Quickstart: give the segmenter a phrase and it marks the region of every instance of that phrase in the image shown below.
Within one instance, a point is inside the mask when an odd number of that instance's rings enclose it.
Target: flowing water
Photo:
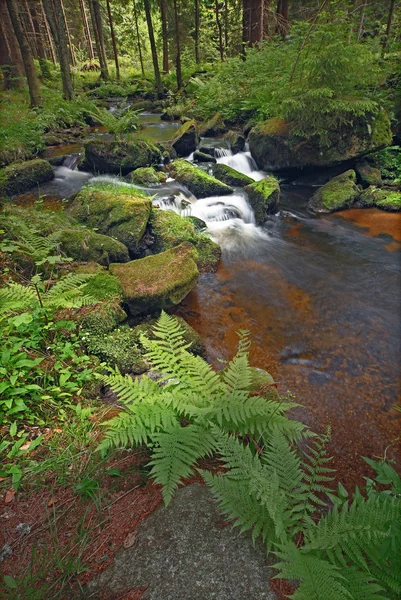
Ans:
[[[295,409],[293,414],[321,433],[327,424],[333,427],[331,448],[341,479],[349,485],[362,482],[363,462],[360,456],[382,456],[389,445],[387,455],[399,459],[399,447],[395,441],[400,434],[400,415],[391,408],[400,398],[401,269],[401,214],[384,213],[375,209],[351,210],[324,216],[311,216],[305,205],[315,189],[311,186],[283,185],[278,214],[269,216],[263,227],[257,227],[245,192],[238,188],[232,195],[198,200],[183,186],[172,180],[161,186],[148,188],[157,206],[185,215],[193,215],[205,221],[210,234],[223,248],[223,258],[216,274],[201,275],[198,285],[187,297],[177,311],[202,334],[210,360],[217,366],[234,354],[238,329],[248,329],[252,335],[252,364],[272,372],[283,394],[290,390],[304,408]],[[74,170],[76,153],[55,169],[56,179],[40,189],[42,194],[67,196],[81,187],[93,175]],[[267,175],[258,170],[248,150],[234,155],[221,140],[207,140],[208,145],[214,145],[217,161],[229,165],[257,181]],[[144,131],[160,141],[170,138],[177,124],[161,122],[157,114],[143,113]],[[113,177],[96,178],[114,181]]]

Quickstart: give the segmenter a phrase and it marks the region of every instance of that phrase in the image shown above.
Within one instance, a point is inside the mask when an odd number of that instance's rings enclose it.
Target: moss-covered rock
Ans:
[[[222,116],[218,111],[207,121],[201,126],[200,131],[200,135],[203,137],[214,137],[222,134],[227,132],[227,128],[224,123]]]
[[[206,162],[216,163],[216,159],[212,156],[210,154],[202,152],[198,150],[196,150],[193,154],[193,159],[198,162]]]
[[[87,170],[104,173],[110,173],[126,175],[131,171],[141,167],[146,167],[154,165],[158,165],[161,161],[162,155],[158,147],[152,141],[137,136],[131,135],[124,138],[105,139],[101,138],[89,139],[84,144],[84,159],[80,166],[83,170]]]
[[[126,246],[120,242],[108,236],[81,229],[63,229],[58,231],[51,236],[57,243],[59,250],[67,256],[79,261],[93,261],[105,266],[113,262],[127,262],[130,260],[128,250]]]
[[[229,130],[224,136],[224,140],[228,141],[233,154],[243,151],[245,146],[245,137],[241,134],[235,131]]]
[[[178,321],[183,331],[183,339],[186,344],[190,344],[188,351],[195,355],[206,357],[205,347],[200,336],[185,320],[178,316],[174,316],[174,319]],[[132,330],[135,336],[136,343],[141,347],[141,336],[144,335],[150,339],[157,339],[153,332],[153,329],[158,319],[152,319],[132,328]]]
[[[275,177],[270,176],[245,187],[245,191],[247,192],[249,201],[254,211],[256,223],[259,224],[263,223],[266,218],[267,214],[275,211],[278,205],[280,196],[280,188],[279,183]]]
[[[202,198],[219,195],[227,195],[232,193],[233,189],[207,173],[201,169],[182,159],[171,162],[168,168],[171,176],[184,185],[198,198]]]
[[[278,397],[277,387],[272,376],[266,371],[262,369],[254,367],[251,367],[251,375],[252,379],[250,391],[256,393],[265,398],[276,400]]]
[[[114,237],[128,248],[133,256],[142,254],[141,241],[149,218],[151,207],[151,202],[149,198],[138,197],[138,191],[128,186],[93,186],[87,185],[77,195],[71,207],[73,216],[90,227],[95,228],[101,233]]]
[[[157,253],[163,252],[168,249],[177,246],[185,241],[189,242],[196,248],[197,254],[196,260],[199,271],[203,273],[216,271],[218,263],[221,257],[221,248],[205,234],[196,232],[193,222],[190,218],[183,217],[171,211],[164,211],[156,208],[152,208],[151,215],[149,220],[150,232],[154,239],[153,251]]]
[[[36,159],[24,162],[13,163],[0,170],[0,196],[6,196],[11,197],[25,192],[34,187],[50,181],[54,178],[54,172],[49,162],[42,159]]]
[[[115,264],[110,266],[110,271],[118,280],[122,289],[123,300],[132,315],[146,314],[169,308],[180,303],[183,299],[196,284],[199,273],[196,263],[196,252],[192,245],[187,242],[161,253],[123,264]]]
[[[381,187],[382,185],[382,179],[381,175],[380,170],[372,166],[366,161],[363,161],[356,164],[355,170],[357,177],[357,181],[365,188],[370,186]]]
[[[118,280],[118,279],[109,272],[105,270],[97,272],[87,283],[84,288],[85,293],[100,301],[112,299],[115,301],[120,300],[122,296],[122,289]],[[86,266],[79,270],[83,273],[91,272]],[[88,263],[88,265],[95,264],[97,263]]]
[[[213,166],[212,170],[215,177],[224,183],[230,186],[237,186],[242,187],[253,184],[254,180],[246,175],[241,173],[229,166],[224,164],[219,163]]]
[[[88,353],[95,355],[109,366],[116,367],[124,374],[129,373],[140,374],[148,370],[149,366],[143,357],[143,352],[136,342],[137,336],[128,325],[124,325],[105,334],[100,334],[89,332],[84,332],[82,339],[87,349]]]
[[[127,177],[129,182],[139,185],[145,186],[158,184],[165,183],[167,177],[165,173],[161,171],[157,171],[154,167],[141,167],[129,173]]]
[[[180,127],[171,141],[171,145],[176,152],[179,157],[183,157],[187,156],[196,150],[199,140],[197,124],[195,120],[189,120]]]
[[[158,141],[157,146],[161,152],[162,156],[162,162],[165,164],[169,163],[171,160],[175,160],[178,156],[176,151],[171,144],[172,143],[166,142],[159,142]]]
[[[393,212],[397,212],[401,210],[401,192],[393,189],[383,188],[380,189],[374,186],[371,186],[363,191],[360,196],[358,201],[358,205],[365,208],[374,207],[384,210]]]
[[[191,215],[183,218],[190,221],[194,225],[195,232],[201,232],[206,230],[207,226],[206,222],[199,218]]]
[[[120,305],[118,301],[108,299],[96,305],[79,309],[76,319],[85,338],[87,334],[99,337],[109,333],[115,329],[127,319],[127,315]]]
[[[349,208],[359,196],[360,192],[356,184],[356,175],[355,171],[351,169],[335,177],[316,191],[313,195],[308,204],[308,208],[314,212],[327,213]]]
[[[258,124],[252,129],[249,135],[249,144],[251,153],[259,168],[272,171],[277,171],[315,166],[316,167],[327,167],[336,165],[348,160],[359,157],[391,144],[392,139],[388,115],[383,110],[377,115],[368,115],[354,119],[352,124],[347,124],[327,131],[327,143],[323,144],[319,138],[315,137],[307,139],[301,138],[292,134],[290,126],[283,120],[279,118],[274,118]]]

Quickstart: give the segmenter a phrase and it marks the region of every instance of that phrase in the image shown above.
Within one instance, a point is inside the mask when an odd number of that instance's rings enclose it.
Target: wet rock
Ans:
[[[314,193],[308,204],[308,208],[314,212],[327,213],[349,208],[359,196],[360,191],[356,184],[356,174],[354,170],[348,170],[332,179]]]
[[[213,166],[212,170],[215,177],[224,183],[230,186],[237,186],[242,187],[253,184],[254,180],[246,175],[238,171],[227,165],[219,163]]]
[[[105,266],[109,265],[112,262],[127,262],[130,260],[128,250],[124,244],[109,236],[96,233],[88,230],[70,229],[61,229],[51,236],[57,243],[59,250],[69,257],[79,261],[93,261]]]
[[[254,211],[256,223],[259,224],[263,223],[269,213],[274,212],[277,208],[280,196],[280,188],[279,183],[275,177],[270,176],[245,187],[245,191],[247,192],[249,201]]]
[[[207,153],[202,152],[198,150],[196,150],[193,155],[194,160],[198,162],[209,162],[216,163],[216,159],[214,157]]]
[[[127,186],[118,188],[117,186],[103,187],[85,186],[77,195],[71,207],[71,211],[75,218],[102,233],[113,237],[125,245],[133,255],[140,255],[143,250],[141,243],[150,214],[151,206],[151,199],[138,197],[136,190]]]
[[[178,157],[183,157],[187,156],[196,150],[199,141],[197,123],[193,120],[189,120],[180,127],[171,141],[171,145],[176,152]]]
[[[213,157],[215,157],[215,149],[213,146],[209,146],[201,144],[198,150],[204,154],[207,154]]]
[[[164,164],[166,164],[172,160],[174,160],[178,157],[177,153],[171,144],[167,142],[160,142],[156,144],[156,145],[161,152],[162,156],[162,160]]]
[[[152,167],[141,167],[132,172],[128,174],[127,178],[130,182],[135,184],[144,186],[164,183],[167,178],[166,174],[162,171],[158,171]]]
[[[161,160],[162,156],[160,151],[154,143],[149,140],[132,135],[124,138],[102,139],[104,138],[89,139],[84,144],[84,158],[79,168],[82,170],[86,170],[104,173],[110,173],[126,175],[131,171],[141,167],[146,167],[159,164]]]
[[[380,189],[374,186],[370,186],[362,192],[358,200],[358,205],[364,208],[374,207],[391,212],[397,212],[401,210],[401,192],[391,188],[382,188]]]
[[[252,129],[249,135],[249,144],[252,155],[260,169],[275,171],[279,171],[291,169],[301,169],[305,167],[325,167],[332,166],[377,150],[391,144],[392,139],[389,118],[385,112],[381,111],[377,116],[369,115],[363,117],[355,118],[352,124],[340,126],[327,131],[328,144],[322,144],[318,138],[303,139],[292,134],[289,124],[280,118],[274,118],[258,124]]]
[[[54,172],[49,162],[42,159],[35,159],[30,161],[13,163],[0,170],[0,196],[6,196],[11,197],[26,192],[34,187],[50,181],[54,178]]]
[[[189,217],[185,217],[185,219],[190,220],[192,223],[196,232],[200,232],[206,230],[207,226],[206,222],[199,218],[194,216],[187,216]]]
[[[172,307],[180,303],[183,299],[196,284],[199,273],[196,263],[196,252],[192,245],[187,242],[159,254],[150,256],[123,264],[114,264],[110,265],[110,271],[117,279],[122,289],[123,300],[132,315],[147,314]]]
[[[233,154],[243,151],[245,146],[245,137],[241,134],[237,132],[230,130],[224,136],[224,140],[228,141]]]
[[[88,586],[88,595],[101,592],[115,593],[142,586],[147,588],[142,600],[274,600],[275,594],[271,591],[268,580],[273,574],[266,564],[266,551],[260,541],[253,544],[249,536],[240,536],[229,527],[221,527],[222,519],[208,489],[200,484],[193,484],[178,490],[168,508],[160,508],[143,522],[139,527],[135,544],[131,548],[121,550],[117,555],[113,564]]]
[[[355,170],[357,177],[357,181],[365,188],[370,187],[368,186],[382,187],[382,179],[381,175],[380,170],[376,168],[371,166],[367,161],[357,163]]]
[[[198,198],[203,198],[211,196],[227,195],[232,193],[233,189],[207,173],[201,169],[193,165],[187,161],[181,159],[171,163],[168,168],[171,176],[184,185]]]
[[[227,132],[227,128],[224,123],[224,121],[220,113],[217,112],[205,123],[201,126],[200,131],[200,135],[203,137],[213,137],[218,136],[226,132]]]

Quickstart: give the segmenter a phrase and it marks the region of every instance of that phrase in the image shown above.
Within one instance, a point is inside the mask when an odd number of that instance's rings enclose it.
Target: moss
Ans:
[[[147,185],[160,184],[165,182],[167,178],[166,174],[161,171],[157,171],[152,167],[141,167],[132,172],[128,174],[128,180],[132,183],[145,186]]]
[[[357,164],[355,168],[356,173],[358,182],[364,187],[367,187],[371,185],[378,187],[382,187],[382,178],[379,169],[373,167],[366,162],[362,162]]]
[[[106,266],[112,262],[125,262],[129,261],[129,256],[127,247],[120,242],[108,236],[86,230],[68,229],[64,229],[57,232],[51,236],[57,243],[61,251],[67,256],[79,261],[93,261]]]
[[[273,377],[266,371],[255,367],[251,367],[252,375],[251,391],[263,397],[272,399],[276,401],[278,394]]]
[[[195,285],[199,274],[196,263],[196,254],[194,248],[187,242],[161,253],[123,264],[111,265],[110,271],[118,280],[122,289],[123,299],[132,315],[154,312],[163,309],[169,308],[179,303]]]
[[[197,123],[193,120],[189,120],[180,127],[171,141],[171,144],[178,156],[187,156],[196,150],[199,141]]]
[[[122,294],[122,290],[118,278],[105,271],[97,273],[94,277],[89,280],[84,289],[86,294],[88,294],[98,300],[104,300],[110,298],[120,298]],[[88,272],[84,268],[82,272]]]
[[[258,134],[269,135],[284,136],[289,133],[289,127],[287,122],[283,119],[279,117],[274,117],[263,122],[259,123],[255,126],[253,131]]]
[[[135,255],[141,253],[140,243],[146,228],[151,208],[151,199],[137,197],[135,189],[126,186],[123,192],[117,194],[91,186],[86,186],[77,195],[71,207],[72,214],[79,220],[85,223],[92,228],[96,228],[99,232],[113,237],[122,243]]]
[[[209,154],[196,150],[193,154],[193,159],[198,162],[208,162],[215,163],[217,162],[215,158]]]
[[[308,206],[313,212],[323,212],[327,213],[348,208],[352,205],[359,195],[359,190],[356,184],[356,174],[354,170],[348,170],[332,179],[313,194]]]
[[[89,353],[94,355],[111,367],[117,367],[122,374],[129,373],[140,374],[148,369],[148,365],[144,359],[142,352],[138,345],[135,341],[136,337],[135,333],[127,326],[123,326],[114,330],[107,334],[94,334],[90,332],[84,333],[83,340]]]
[[[243,151],[245,146],[245,137],[241,134],[237,132],[230,130],[224,135],[224,139],[229,142],[231,149],[233,153],[237,153]]]
[[[226,132],[227,128],[224,123],[221,113],[217,112],[205,123],[201,126],[200,131],[200,135],[203,137],[212,137],[220,135]]]
[[[275,177],[270,176],[245,187],[245,191],[247,192],[249,201],[254,211],[256,223],[261,224],[265,220],[268,213],[275,211],[279,202],[280,194],[280,188],[279,183]]]
[[[159,164],[161,160],[161,152],[153,142],[139,136],[126,136],[125,138],[113,139],[90,139],[84,143],[85,155],[84,160],[82,164],[82,168],[106,173],[113,173],[126,175],[131,171],[141,167],[145,167]]]
[[[82,309],[83,313],[78,315],[77,320],[81,330],[88,334],[95,336],[101,336],[109,333],[115,329],[126,320],[127,316],[126,314],[119,304],[117,300],[107,300],[99,304]]]
[[[206,357],[205,347],[200,336],[185,320],[180,317],[175,316],[174,319],[178,321],[183,330],[183,338],[185,343],[190,345],[188,351],[198,356]],[[132,329],[136,343],[140,346],[141,344],[141,335],[144,335],[150,339],[156,339],[153,329],[158,319],[152,319],[137,326]]]
[[[224,183],[230,186],[237,186],[241,187],[253,184],[254,180],[247,176],[237,171],[230,166],[219,163],[213,166],[213,175],[218,179]]]
[[[201,169],[182,159],[178,159],[169,165],[169,171],[172,177],[184,185],[198,198],[203,198],[218,195],[227,195],[233,192],[233,189],[207,173]]]
[[[10,203],[4,206],[4,214],[2,224],[2,228],[7,231],[11,231],[13,221],[23,224],[25,223],[32,229],[38,231],[40,235],[47,236],[63,228],[72,228],[79,227],[78,222],[73,217],[69,211],[65,210],[61,204],[57,204],[54,208],[36,204],[31,206],[25,204],[22,206]]]
[[[392,136],[390,122],[387,113],[382,109],[376,116],[372,117],[371,124],[371,137],[373,145],[377,148],[384,148],[391,145],[392,141]]]
[[[388,189],[385,188],[379,189],[374,186],[371,186],[363,191],[360,196],[358,203],[361,206],[365,208],[374,207],[389,211],[396,212],[401,210],[401,192]]]
[[[216,271],[221,257],[221,247],[206,235],[198,234],[195,246],[198,254],[197,262],[198,268],[201,273],[212,273]]]
[[[11,197],[25,192],[34,187],[49,181],[54,178],[54,172],[48,161],[41,159],[35,159],[24,162],[11,164],[0,170],[0,196],[6,196]]]

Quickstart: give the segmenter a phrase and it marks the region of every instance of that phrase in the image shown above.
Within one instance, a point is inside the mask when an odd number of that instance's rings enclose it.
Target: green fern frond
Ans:
[[[15,282],[11,282],[5,287],[0,288],[0,309],[2,313],[7,313],[20,310],[28,307],[38,302],[38,297],[33,286],[25,286]]]
[[[163,432],[156,433],[151,437],[156,446],[152,453],[152,459],[149,464],[153,465],[151,475],[157,484],[161,484],[163,488],[162,492],[165,504],[168,505],[181,479],[189,476],[195,463],[200,458],[211,454],[216,446],[213,437],[208,429],[197,425],[190,425],[183,428],[178,422],[165,428]]]
[[[111,388],[111,390],[117,394],[120,402],[124,403],[127,407],[132,409],[131,405],[146,400],[149,402],[155,396],[159,396],[161,391],[159,386],[156,382],[145,376],[133,379],[128,375],[123,375],[116,369],[111,374],[103,375],[101,377],[102,381]]]
[[[389,600],[382,586],[376,582],[374,578],[368,573],[361,571],[354,567],[348,565],[342,572],[342,574],[346,580],[345,586],[349,592],[352,599],[355,600]]]

